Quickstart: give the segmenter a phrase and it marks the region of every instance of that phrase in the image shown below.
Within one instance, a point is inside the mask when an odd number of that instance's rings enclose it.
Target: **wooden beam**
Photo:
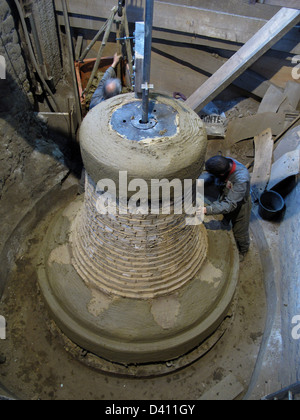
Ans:
[[[226,0],[226,2],[222,2],[219,0],[155,0],[155,5],[160,3],[183,6],[186,7],[193,7],[239,16],[269,20],[278,12],[281,6],[272,6],[263,4],[250,4],[240,0]],[[94,17],[105,17],[107,18],[111,10],[115,5],[115,0],[69,0],[72,13],[89,14]],[[138,15],[138,19],[143,18],[145,5],[145,0],[126,1],[127,11],[131,16]],[[55,4],[56,10],[61,10],[61,0],[54,0]],[[294,1],[292,0],[280,0],[283,1]]]
[[[154,27],[182,32],[192,33],[208,37],[225,39],[229,41],[244,43],[268,21],[258,17],[250,18],[246,16],[192,6],[155,1],[153,24]],[[68,5],[68,9],[71,15],[76,15],[80,17],[88,15],[94,18],[107,18],[116,1],[106,0],[100,2],[96,0],[67,0]],[[144,20],[144,8],[130,5],[127,8],[128,20],[132,22]],[[55,0],[55,7],[58,12],[62,11],[61,0]]]
[[[267,112],[272,112],[276,113],[283,102],[285,100],[286,96],[283,91],[283,90],[271,84],[270,87],[266,93],[260,105],[257,113],[259,114]]]
[[[209,401],[231,401],[238,397],[244,391],[244,387],[235,376],[231,373],[223,379],[219,381],[201,396],[198,400]]]
[[[300,22],[300,11],[293,9],[283,8],[260,30],[235,54],[205,83],[190,96],[187,101],[187,105],[191,107],[194,111],[200,110],[211,101],[228,86],[248,68],[260,57],[267,51],[293,27]]]
[[[231,0],[227,2],[220,2],[215,0],[211,2],[212,11],[209,7],[210,2],[202,0],[198,3],[193,1],[191,6],[179,4],[173,4],[174,0],[168,1],[155,1],[153,27],[169,31],[175,31],[180,34],[191,34],[196,37],[203,37],[203,42],[208,39],[213,40],[223,40],[231,50],[246,42],[278,11],[278,7],[259,5],[249,5],[243,13],[244,6],[238,6],[237,0]],[[115,0],[67,0],[71,26],[88,29],[99,30],[100,24],[99,20],[108,18],[112,8],[115,4]],[[275,49],[300,55],[300,46],[298,33],[294,33],[281,44],[275,45]],[[127,6],[128,22],[144,21],[144,0],[140,0],[137,4]],[[58,17],[59,24],[63,24],[61,17],[62,8],[61,0],[55,0],[55,7]],[[199,7],[202,3],[206,7]],[[261,10],[259,14],[257,7]]]
[[[160,0],[166,3],[178,4],[187,6],[196,7],[204,9],[215,10],[213,11],[221,12],[243,16],[251,18],[260,18],[264,19],[269,20],[280,10],[281,6],[272,6],[258,3],[254,4],[250,4],[249,0],[228,0],[224,1],[216,0]],[[290,1],[288,0],[280,0],[283,1]]]
[[[153,33],[153,38],[159,40],[163,40],[196,45],[203,46],[211,48],[224,50],[237,52],[241,48],[242,44],[237,42],[228,41],[224,39],[211,38],[199,35],[195,33],[192,34],[175,31],[154,28]],[[289,53],[292,55],[300,55],[300,43],[298,42],[299,36],[299,27],[295,27],[289,31],[289,33],[273,46],[271,49],[277,51]]]
[[[151,68],[156,70],[151,72],[151,81],[154,85],[156,92],[161,92],[171,96],[175,92],[181,92],[187,97],[191,95],[197,86],[203,84],[209,77],[197,72],[193,69],[171,60],[155,52],[152,52],[151,61]],[[170,75],[170,69],[172,69],[171,73],[172,77],[166,77],[166,75]]]
[[[285,7],[291,8],[300,9],[300,5],[299,0],[264,0],[264,3],[268,5],[274,6]]]
[[[272,133],[271,129],[268,129],[254,138],[255,148],[255,156],[254,167],[253,172],[251,178],[251,182],[254,195],[258,199],[265,190],[270,178],[273,157],[274,141],[273,143]]]
[[[226,146],[228,150],[235,144],[242,140],[252,139],[257,136],[268,128],[270,128],[273,134],[273,135],[277,136],[283,131],[285,123],[285,114],[282,114],[269,112],[267,113],[257,114],[241,118],[235,118],[229,122],[226,134]]]
[[[215,11],[201,8],[167,3],[158,1],[155,5],[154,27],[175,30],[182,32],[194,33],[212,38],[219,38],[234,42],[246,43],[267,21],[261,18],[249,18],[244,16]]]
[[[169,43],[165,44],[159,43],[154,39],[152,50],[174,61],[176,61],[201,73],[205,73],[210,76],[216,72],[228,59],[216,58],[211,54],[185,44],[183,46],[179,46]],[[257,97],[263,99],[271,84],[271,83],[263,77],[251,70],[246,70],[245,73],[235,80],[233,81],[233,85],[244,90]]]
[[[269,191],[281,182],[286,179],[292,176],[299,175],[300,171],[300,149],[296,149],[285,154],[275,162],[273,163],[269,182],[267,187]]]

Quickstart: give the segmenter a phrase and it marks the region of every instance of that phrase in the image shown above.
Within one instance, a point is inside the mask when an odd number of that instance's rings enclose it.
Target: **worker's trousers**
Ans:
[[[252,204],[251,197],[250,195],[246,202],[240,206],[234,211],[228,214],[224,215],[225,220],[232,223],[233,233],[239,249],[240,253],[244,254],[248,252],[250,245],[250,223]]]

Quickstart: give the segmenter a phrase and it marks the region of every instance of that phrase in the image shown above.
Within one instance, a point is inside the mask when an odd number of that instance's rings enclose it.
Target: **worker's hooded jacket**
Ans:
[[[218,201],[213,202],[210,206],[207,206],[207,215],[228,214],[232,212],[238,208],[238,207],[247,202],[250,192],[250,176],[249,172],[246,167],[237,161],[233,159],[231,159],[233,163],[233,167],[227,178],[222,183],[221,194]]]
[[[109,79],[116,78],[116,73],[113,67],[109,67],[105,73],[97,88],[92,97],[91,103],[89,108],[90,110],[100,103],[105,100],[104,95],[104,88],[105,84]]]

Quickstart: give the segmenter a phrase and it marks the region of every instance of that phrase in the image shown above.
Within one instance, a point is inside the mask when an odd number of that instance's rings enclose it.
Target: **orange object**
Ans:
[[[81,62],[75,62],[75,69],[78,87],[80,100],[83,113],[84,116],[87,111],[86,107],[86,103],[84,91],[87,85],[93,70],[96,61],[96,57],[91,59],[86,59]],[[128,71],[127,68],[128,66],[125,61],[121,58],[120,62],[121,70],[121,80],[123,86],[128,86],[128,80],[130,80],[127,75]],[[113,63],[114,57],[103,57],[100,62],[99,68],[98,70],[104,73]]]
[[[86,59],[82,62],[75,62],[75,68],[78,86],[80,99],[82,105],[85,105],[85,100],[84,91],[87,85],[95,64],[96,58],[91,59]],[[99,70],[104,72],[112,65],[113,61],[113,57],[105,57],[100,60]]]

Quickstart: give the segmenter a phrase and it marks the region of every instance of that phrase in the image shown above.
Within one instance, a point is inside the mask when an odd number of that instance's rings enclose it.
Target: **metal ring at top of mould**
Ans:
[[[141,116],[142,101],[136,101],[126,104],[119,108],[112,114],[111,123],[112,128],[120,134],[129,140],[140,141],[149,138],[160,138],[171,137],[175,135],[177,131],[176,117],[178,114],[174,108],[168,105],[156,102],[154,99],[149,104],[149,118],[147,123],[143,123]]]

